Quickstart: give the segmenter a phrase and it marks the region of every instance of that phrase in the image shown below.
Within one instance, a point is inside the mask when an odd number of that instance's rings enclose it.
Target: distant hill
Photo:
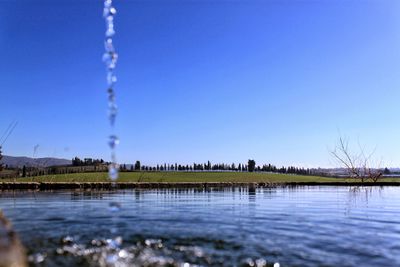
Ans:
[[[67,165],[71,165],[72,161],[71,160],[48,157],[42,158],[19,157],[12,156],[8,156],[4,155],[2,160],[1,161],[2,164],[7,165],[11,167],[23,167],[24,165],[27,167],[45,167],[54,166]]]

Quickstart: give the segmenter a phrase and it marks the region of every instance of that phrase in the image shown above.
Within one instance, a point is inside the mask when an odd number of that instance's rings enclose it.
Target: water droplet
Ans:
[[[111,135],[109,138],[109,145],[111,149],[115,149],[115,147],[119,144],[119,140],[117,136],[115,135]]]
[[[107,239],[106,242],[109,248],[114,249],[118,249],[122,244],[122,237],[119,236],[114,239]]]
[[[105,6],[103,10],[103,17],[104,17],[108,16],[109,12],[109,7],[107,6]]]
[[[111,53],[109,52],[105,52],[107,53],[104,53],[102,58],[103,62],[104,62],[107,64],[105,65],[109,65],[112,60]]]
[[[108,94],[110,95],[114,95],[114,91],[113,88],[109,88],[107,91]]]
[[[47,255],[44,253],[37,253],[32,255],[31,254],[28,258],[28,261],[36,264],[41,263],[44,261]]]
[[[107,27],[113,27],[114,25],[113,26],[114,17],[112,15],[108,15],[107,17],[106,15],[106,21]]]
[[[103,54],[103,60],[109,70],[113,70],[116,66],[117,61],[118,57],[117,53],[113,52],[107,52]]]
[[[158,239],[146,239],[144,243],[146,244],[144,245],[151,247],[149,246],[156,247],[162,247],[162,241]]]
[[[116,65],[116,61],[112,60],[107,64],[107,68],[111,70],[115,69]]]
[[[277,263],[274,263],[273,267],[280,267],[280,265],[277,261]]]
[[[109,178],[114,181],[118,179],[119,175],[118,171],[117,164],[110,164],[109,169]]]
[[[130,255],[129,254],[126,250],[123,249],[119,251],[118,256],[121,258],[126,258]]]
[[[111,111],[115,113],[117,113],[118,108],[116,104],[115,105],[115,101],[109,101],[109,111]],[[113,100],[115,100],[115,96],[114,95],[110,95],[109,98]]]
[[[105,8],[106,7],[110,7],[112,4],[112,0],[105,0],[104,3]]]
[[[109,100],[109,108],[115,107],[116,108],[117,108],[115,102],[115,95],[112,88],[111,88],[107,91],[109,91],[108,102]]]
[[[108,72],[107,75],[107,82],[110,87],[111,87],[117,82],[117,78],[115,74],[112,72]]]
[[[250,258],[248,258],[245,260],[246,264],[247,265],[251,267],[255,266],[255,264],[253,260]]]
[[[108,28],[106,31],[106,36],[108,37],[112,37],[115,33],[115,31],[113,27],[110,27],[110,24]]]
[[[109,99],[108,97],[109,103],[109,107],[114,106],[116,106],[115,101],[115,94],[113,89],[111,88],[108,89]]]
[[[256,262],[255,261],[257,267],[262,267],[266,266],[267,263],[266,260],[262,259],[257,259]]]
[[[116,106],[113,106],[109,108],[109,115],[108,113],[109,120],[111,125],[114,125],[117,114],[117,110]]]
[[[105,6],[103,10],[103,16],[107,19],[108,17],[112,17],[116,15],[117,11],[114,7],[112,7],[110,3],[110,5],[106,5],[105,3]]]
[[[66,244],[70,244],[74,242],[74,239],[70,236],[64,236],[66,237],[62,238],[62,243]]]
[[[115,50],[113,45],[112,38],[106,38],[105,43],[105,50],[108,52],[113,52]]]
[[[99,246],[103,245],[103,242],[101,240],[93,239],[91,242],[92,245],[95,246]]]
[[[116,158],[114,150],[112,150],[112,153],[111,158],[112,162],[116,162]],[[119,166],[119,165],[115,163],[113,163],[118,170]],[[115,184],[111,184],[114,186],[115,188]]]
[[[109,254],[106,258],[107,265],[108,264],[112,266],[118,261],[118,256],[114,254],[110,255]]]

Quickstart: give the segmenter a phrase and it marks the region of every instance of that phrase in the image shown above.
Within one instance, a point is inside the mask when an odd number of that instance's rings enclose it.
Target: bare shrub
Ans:
[[[355,151],[350,149],[348,140],[340,136],[338,142],[334,149],[331,153],[335,160],[343,167],[347,170],[349,177],[360,180],[362,183],[368,181],[377,182],[382,176],[382,172],[379,166],[372,167],[372,158],[375,152],[375,150],[368,154],[365,153],[365,149],[360,145],[358,151]]]

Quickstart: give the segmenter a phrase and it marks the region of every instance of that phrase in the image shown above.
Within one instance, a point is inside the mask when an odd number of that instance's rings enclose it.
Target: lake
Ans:
[[[31,266],[249,266],[302,266],[400,266],[400,187],[363,187],[359,188],[326,186],[302,187],[197,189],[177,189],[106,191],[0,192],[0,207],[11,221],[28,251]]]

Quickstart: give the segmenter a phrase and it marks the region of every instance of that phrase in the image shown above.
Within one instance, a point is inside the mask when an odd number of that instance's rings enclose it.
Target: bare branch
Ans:
[[[369,179],[376,183],[382,176],[381,168],[374,169],[371,165],[371,160],[376,150],[376,146],[371,153],[366,153],[365,147],[358,142],[359,154],[351,153],[348,140],[340,136],[337,144],[335,148],[331,153],[336,160],[346,169],[350,177],[354,178],[359,179],[363,182]]]

